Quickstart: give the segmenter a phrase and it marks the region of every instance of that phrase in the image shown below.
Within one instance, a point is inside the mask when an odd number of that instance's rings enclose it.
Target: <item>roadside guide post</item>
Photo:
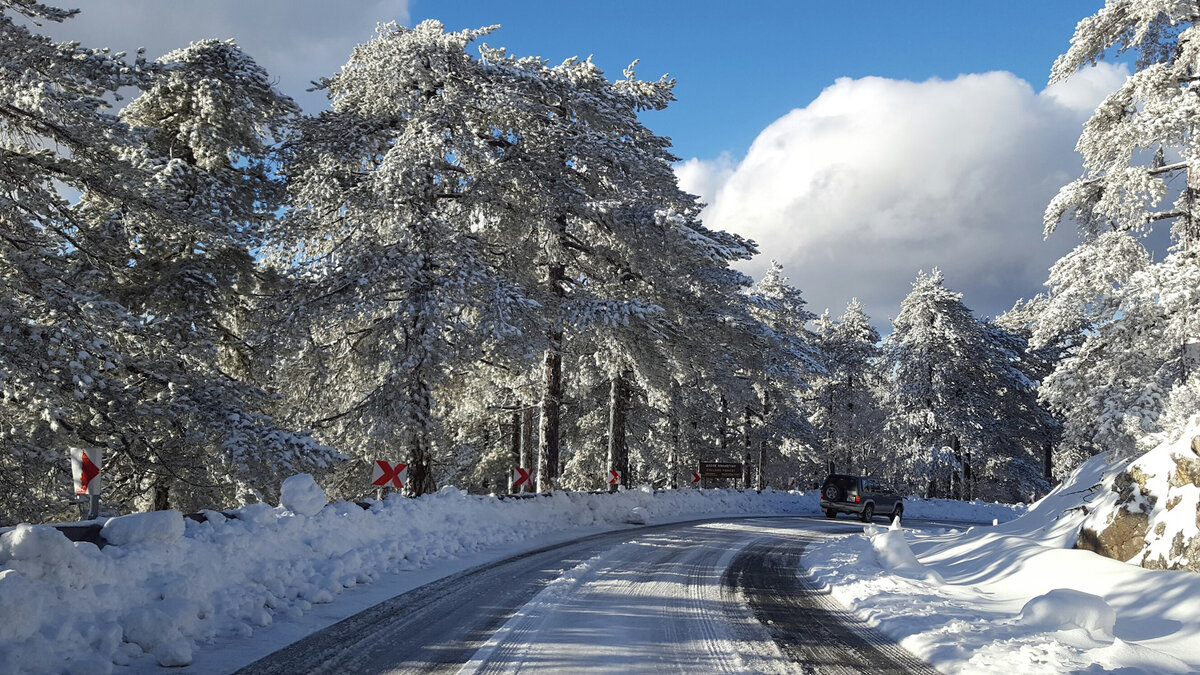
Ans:
[[[74,493],[81,505],[87,504],[83,520],[94,520],[99,516],[100,504],[100,495],[102,487],[100,475],[102,463],[102,451],[98,448],[89,449],[71,448],[70,453]]]
[[[383,500],[388,486],[402,490],[407,479],[408,463],[392,463],[382,460],[375,460],[372,467],[371,484],[377,488],[377,499]]]

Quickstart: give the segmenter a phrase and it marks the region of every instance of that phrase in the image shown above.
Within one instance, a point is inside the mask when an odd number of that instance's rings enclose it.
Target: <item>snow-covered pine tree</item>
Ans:
[[[1042,387],[1042,397],[1063,419],[1065,429],[1057,472],[1062,476],[1082,458],[1105,450],[1122,457],[1138,452],[1138,441],[1160,428],[1159,418],[1175,389],[1186,393],[1196,372],[1191,360],[1199,334],[1200,299],[1191,281],[1197,277],[1197,239],[1200,226],[1200,147],[1195,134],[1200,115],[1197,69],[1200,65],[1199,8],[1193,3],[1144,0],[1109,0],[1099,12],[1079,22],[1068,51],[1055,62],[1050,80],[1057,83],[1098,59],[1131,51],[1138,55],[1134,72],[1119,90],[1108,96],[1085,126],[1076,147],[1084,158],[1084,175],[1061,189],[1046,210],[1044,227],[1048,233],[1067,217],[1077,222],[1085,241],[1052,269],[1049,294],[1034,331],[1034,345],[1058,344],[1065,356]],[[1143,234],[1161,224],[1170,225],[1175,248],[1162,262],[1152,263],[1140,245],[1121,233]],[[1172,192],[1181,177],[1184,189]]]
[[[810,399],[811,419],[823,444],[823,453],[837,471],[882,476],[885,466],[881,441],[885,416],[881,406],[882,380],[880,368],[880,336],[870,322],[861,303],[854,298],[836,322],[828,318],[828,310],[818,323],[817,337],[826,372],[814,378]]]
[[[1046,210],[1045,227],[1052,230],[1065,215],[1074,217],[1086,241],[1053,270],[1049,303],[1056,302],[1053,272],[1063,272],[1062,263],[1095,258],[1105,262],[1123,262],[1112,285],[1090,283],[1099,274],[1077,273],[1067,276],[1064,293],[1102,307],[1098,323],[1077,319],[1083,325],[1056,370],[1042,383],[1042,397],[1065,418],[1064,459],[1074,459],[1105,451],[1114,459],[1128,459],[1177,438],[1197,417],[1197,346],[1200,342],[1200,267],[1198,203],[1200,180],[1200,147],[1196,134],[1200,113],[1200,5],[1185,0],[1108,0],[1101,10],[1079,22],[1069,49],[1053,66],[1051,81],[1059,81],[1100,58],[1131,51],[1138,54],[1134,72],[1119,90],[1108,96],[1085,126],[1077,146],[1084,158],[1085,175],[1064,187]],[[1125,561],[1129,544],[1156,551],[1156,556],[1132,556],[1146,566],[1162,566],[1169,557],[1176,565],[1198,546],[1196,539],[1144,526],[1146,506],[1164,498],[1165,484],[1148,483],[1143,473],[1120,461],[1121,473],[1114,478],[1117,506],[1081,532],[1081,545]],[[1121,237],[1122,232],[1142,233],[1169,224],[1175,246],[1162,262],[1150,262],[1141,247]],[[1185,476],[1190,459],[1170,454],[1177,466],[1155,469],[1160,475]],[[1068,472],[1073,463],[1066,463],[1058,470]]]
[[[305,122],[285,168],[290,178],[290,228],[277,243],[274,260],[296,280],[291,314],[281,325],[292,336],[296,352],[278,372],[280,389],[288,394],[301,422],[315,426],[320,437],[358,459],[408,459],[409,495],[433,491],[437,483],[439,421],[435,413],[434,387],[452,365],[473,358],[486,338],[511,332],[511,317],[523,311],[524,301],[493,274],[477,231],[487,226],[491,208],[503,209],[498,186],[513,181],[496,117],[510,102],[510,90],[495,86],[482,62],[467,55],[464,48],[488,29],[447,34],[439,22],[429,20],[411,29],[392,24],[381,26],[375,39],[357,47],[342,71],[323,81],[333,109]]]
[[[942,273],[935,268],[930,274],[918,273],[911,292],[902,302],[891,333],[884,342],[884,366],[888,384],[886,404],[889,414],[886,426],[897,442],[893,466],[897,480],[931,496],[963,497],[969,494],[973,454],[979,450],[983,431],[989,419],[996,378],[991,368],[982,328],[957,293],[945,288]]]
[[[972,468],[974,475],[972,496],[994,501],[1019,502],[1047,492],[1050,484],[1045,469],[1045,457],[1055,447],[1061,432],[1061,425],[1038,399],[1038,383],[1049,371],[1052,365],[1043,351],[1030,349],[1024,329],[1010,329],[1000,320],[983,322],[981,327],[995,381],[991,394],[993,402],[990,417],[985,424],[980,442],[981,455]]]
[[[66,196],[73,192],[138,197],[125,180],[129,172],[112,148],[127,136],[126,128],[109,110],[108,99],[121,89],[141,83],[140,59],[129,63],[115,55],[69,43],[57,43],[31,30],[27,25],[68,20],[75,12],[19,0],[0,0],[0,40],[5,46],[0,63],[0,524],[68,518],[69,447],[109,447],[111,428],[106,417],[120,405],[120,379],[113,374],[123,359],[113,340],[130,321],[118,304],[84,287],[83,281],[115,275],[114,262],[91,231],[73,221]]]
[[[747,373],[754,381],[759,400],[756,411],[761,421],[760,437],[754,450],[760,466],[758,485],[763,488],[768,481],[776,487],[786,486],[788,477],[801,473],[820,473],[821,468],[816,460],[817,434],[808,418],[804,399],[810,398],[810,380],[827,372],[816,336],[808,330],[807,324],[817,316],[808,311],[800,290],[790,285],[779,263],[773,260],[767,270],[748,295],[747,300],[761,352],[754,371]]]
[[[537,58],[516,59],[500,49],[483,49],[482,58],[495,82],[503,80],[513,93],[492,117],[495,140],[513,160],[508,169],[518,175],[501,201],[507,208],[494,213],[500,241],[509,242],[506,267],[511,278],[538,300],[545,322],[541,371],[538,490],[550,490],[561,472],[562,407],[566,390],[563,361],[572,332],[590,325],[620,325],[662,310],[622,286],[645,274],[641,259],[660,242],[665,229],[654,214],[675,187],[668,139],[656,136],[637,119],[640,110],[664,108],[672,98],[673,81],[664,78],[654,82],[638,80],[630,68],[622,80],[609,81],[592,61],[573,59],[552,67]],[[624,372],[626,367],[613,362],[612,377]],[[644,195],[646,204],[632,204]]]
[[[1052,369],[1043,375],[1039,387],[1039,398],[1063,423],[1063,432],[1052,459],[1052,476],[1061,479],[1086,458],[1109,447],[1123,453],[1131,452],[1142,421],[1124,417],[1128,406],[1147,385],[1147,362],[1142,352],[1127,355],[1131,358],[1097,358],[1101,354],[1130,348],[1112,343],[1113,338],[1128,337],[1122,322],[1121,307],[1131,278],[1150,265],[1150,255],[1135,237],[1126,232],[1109,232],[1087,239],[1051,267],[1045,295],[1040,295],[1018,310],[1023,324],[1030,325],[1030,347],[1053,355]],[[1125,422],[1131,422],[1130,434],[1125,433]]]
[[[590,355],[574,361],[579,387],[568,384],[572,399],[581,403],[581,414],[565,430],[574,450],[594,456],[572,458],[567,468],[574,483],[596,474],[594,454],[604,456],[604,470],[617,469],[628,487],[630,479],[669,486],[680,470],[677,423],[688,414],[676,406],[682,400],[674,396],[683,379],[694,376],[688,363],[726,364],[730,376],[746,369],[725,363],[732,355],[757,353],[738,348],[728,349],[718,358],[708,341],[725,327],[744,328],[753,323],[747,320],[732,321],[735,313],[745,313],[740,292],[745,278],[728,267],[731,261],[750,257],[754,245],[728,233],[708,230],[696,218],[695,198],[679,191],[672,173],[662,173],[659,184],[642,183],[613,217],[642,221],[625,225],[632,232],[639,232],[638,246],[628,248],[633,271],[598,280],[590,289],[624,303],[639,303],[656,308],[654,312],[624,314],[620,321],[598,321],[564,336],[568,354]],[[605,415],[582,414],[593,408],[584,401],[600,393]],[[747,333],[742,339],[730,338],[728,342],[746,344],[753,338]],[[602,449],[595,442],[601,437],[607,442]],[[707,311],[696,310],[707,304]]]
[[[286,476],[324,467],[335,455],[309,438],[287,432],[262,413],[267,395],[241,380],[250,374],[241,364],[251,357],[244,333],[259,282],[253,250],[261,245],[281,203],[282,183],[271,172],[271,145],[297,107],[271,86],[268,74],[231,42],[206,40],[163,56],[150,66],[144,92],[120,112],[137,144],[119,150],[136,173],[130,176],[144,197],[136,201],[87,192],[73,211],[76,219],[104,237],[114,260],[125,262],[114,279],[97,276],[82,282],[96,293],[106,292],[126,309],[134,321],[119,344],[125,356],[122,367],[132,406],[109,415],[120,443],[106,455],[109,500],[156,508],[210,508],[271,495]]]

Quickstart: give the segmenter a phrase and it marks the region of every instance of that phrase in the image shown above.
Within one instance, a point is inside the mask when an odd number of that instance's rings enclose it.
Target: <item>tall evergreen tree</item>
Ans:
[[[748,296],[751,315],[756,321],[754,328],[762,352],[755,368],[748,374],[754,381],[760,403],[755,406],[762,428],[758,446],[760,483],[765,484],[770,473],[770,482],[777,486],[786,485],[786,480],[803,468],[806,474],[814,470],[817,435],[806,415],[803,399],[810,394],[810,382],[815,375],[825,373],[824,360],[814,335],[806,327],[816,316],[808,311],[800,290],[790,285],[778,261],[773,261]],[[746,423],[750,424],[752,415],[747,415]]]
[[[936,269],[929,275],[920,272],[893,323],[893,331],[884,342],[885,368],[889,382],[887,404],[890,410],[887,426],[899,442],[894,464],[898,479],[933,496],[965,496],[970,478],[972,451],[977,450],[989,414],[995,374],[991,372],[982,329],[958,294],[945,288],[943,275]]]
[[[1195,134],[1200,115],[1196,94],[1200,47],[1196,24],[1200,11],[1193,3],[1140,0],[1109,0],[1099,12],[1078,22],[1069,50],[1054,63],[1050,81],[1058,82],[1098,59],[1131,51],[1137,54],[1135,70],[1119,90],[1108,96],[1085,126],[1076,147],[1084,159],[1085,175],[1063,187],[1045,211],[1045,230],[1050,233],[1066,218],[1076,222],[1085,241],[1051,270],[1050,289],[1034,331],[1034,345],[1060,345],[1064,357],[1042,386],[1042,398],[1062,417],[1065,426],[1058,471],[1065,474],[1082,458],[1104,450],[1123,456],[1139,452],[1139,440],[1160,428],[1160,416],[1176,390],[1189,399],[1195,373],[1191,356],[1200,333],[1200,297],[1190,291],[1198,274],[1196,246],[1200,221],[1200,149]],[[1161,262],[1152,263],[1140,244],[1121,233],[1142,234],[1161,224],[1170,225],[1176,248]],[[1172,194],[1179,177],[1184,189]]]
[[[266,394],[241,380],[250,374],[240,365],[249,356],[244,325],[260,283],[252,251],[262,243],[280,205],[283,185],[271,172],[271,148],[296,106],[272,88],[267,74],[231,42],[207,40],[167,54],[151,65],[144,92],[120,112],[137,144],[120,149],[144,198],[136,201],[97,193],[85,194],[73,213],[102,238],[115,259],[125,262],[115,279],[96,277],[82,281],[96,292],[106,292],[126,309],[133,322],[118,344],[125,354],[122,371],[134,402],[119,418],[122,428],[107,461],[110,497],[130,504],[150,492],[145,504],[161,510],[173,506],[196,509],[272,494],[284,476],[326,465],[332,454],[306,437],[289,434],[262,413]]]
[[[673,80],[649,82],[636,79],[630,68],[623,79],[610,82],[593,62],[572,59],[553,67],[538,59],[517,59],[500,50],[483,50],[483,60],[514,92],[494,118],[495,142],[520,156],[510,168],[521,175],[510,183],[512,192],[500,199],[509,209],[496,215],[505,242],[525,242],[526,246],[513,246],[508,268],[512,277],[536,299],[546,320],[541,375],[538,488],[547,491],[559,477],[563,405],[566,389],[563,361],[572,332],[589,325],[617,325],[661,310],[626,287],[640,275],[644,254],[674,227],[657,219],[656,209],[670,205],[676,191],[668,139],[657,136],[638,121],[639,111],[664,108],[672,99]],[[614,364],[614,375],[628,366]],[[630,207],[638,197],[648,201]]]
[[[108,414],[120,409],[122,382],[116,371],[123,358],[114,339],[130,322],[123,309],[104,294],[83,289],[80,280],[114,277],[121,266],[104,247],[104,241],[72,218],[63,190],[139,198],[124,180],[131,171],[116,154],[112,144],[128,137],[124,124],[108,111],[107,98],[142,82],[141,62],[127,63],[115,55],[69,43],[57,43],[30,30],[24,22],[62,22],[76,13],[20,0],[0,0],[0,40],[5,46],[0,68],[0,355],[0,525],[23,519],[51,518],[63,513],[69,481],[67,447],[109,447]]]
[[[833,464],[836,470],[849,473],[879,474],[883,468],[880,443],[885,416],[879,399],[882,389],[880,366],[880,336],[870,322],[861,304],[855,299],[850,302],[842,316],[835,322],[824,317],[818,329],[818,337],[826,372],[815,379],[811,396],[813,413],[811,417],[824,443],[824,454]]]
[[[418,495],[435,490],[436,439],[441,433],[434,398],[435,386],[453,364],[474,358],[484,340],[511,332],[510,316],[523,310],[522,298],[494,275],[477,233],[497,200],[497,186],[513,178],[505,169],[502,134],[495,133],[497,111],[510,103],[504,90],[492,86],[484,65],[464,52],[467,45],[488,30],[445,33],[440,22],[427,21],[412,29],[392,24],[381,27],[376,38],[358,47],[341,72],[321,82],[332,100],[332,109],[305,123],[286,167],[290,180],[289,230],[276,248],[276,262],[295,276],[294,310],[285,324],[297,345],[296,355],[279,374],[296,374],[287,381],[300,422],[315,424],[321,437],[362,461],[392,456],[401,447],[409,462],[408,493]]]

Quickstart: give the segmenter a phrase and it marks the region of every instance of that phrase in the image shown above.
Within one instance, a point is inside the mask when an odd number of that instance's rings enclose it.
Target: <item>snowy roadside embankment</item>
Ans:
[[[945,499],[922,499],[907,497],[903,500],[904,508],[904,519],[929,519],[973,523],[994,522],[1005,523],[1011,521],[1026,513],[1027,507],[1023,504],[1007,504],[987,502],[978,499],[968,502]]]
[[[998,525],[925,533],[864,527],[865,532],[809,546],[801,560],[817,583],[830,589],[834,597],[921,658],[947,673],[1053,673],[1129,668],[1134,672],[1184,673],[1200,671],[1200,574],[1148,570],[1073,548],[1082,521],[1103,497],[1100,487],[1111,468],[1098,456],[1079,469],[1071,478],[1018,519]]]
[[[194,522],[174,510],[108,519],[102,533],[110,545],[101,550],[91,543],[72,543],[51,527],[22,525],[0,535],[0,672],[103,672],[148,655],[163,666],[189,664],[197,644],[223,636],[247,635],[276,621],[299,618],[316,603],[329,603],[344,590],[395,572],[424,568],[443,561],[559,531],[676,520],[686,516],[766,514],[819,514],[817,493],[743,492],[722,490],[626,491],[615,494],[557,493],[550,497],[504,500],[465,494],[451,487],[419,499],[390,498],[366,510],[347,501],[324,505],[324,496],[310,479],[290,479],[283,490],[285,506],[251,505],[237,510],[235,519],[207,511],[208,522]]]

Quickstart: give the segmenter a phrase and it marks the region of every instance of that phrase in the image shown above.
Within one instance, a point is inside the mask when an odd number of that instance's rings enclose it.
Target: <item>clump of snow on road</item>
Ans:
[[[864,528],[866,532],[808,546],[801,561],[813,579],[867,621],[945,673],[1053,673],[1131,668],[1131,672],[1183,673],[1200,672],[1200,574],[1148,570],[1073,548],[1082,522],[1108,499],[1104,479],[1120,467],[1109,466],[1102,456],[1091,459],[1047,497],[1031,506],[1022,517],[996,525],[923,531]]]
[[[628,490],[613,494],[569,494],[505,500],[466,494],[451,487],[415,500],[394,496],[365,508],[350,502],[329,503],[311,477],[299,476],[284,482],[281,507],[255,503],[229,513],[205,512],[205,523],[185,518],[176,510],[109,518],[101,532],[110,545],[101,550],[91,543],[72,543],[50,526],[19,525],[0,534],[0,673],[74,672],[109,673],[115,665],[149,657],[164,667],[190,663],[197,645],[224,636],[244,636],[275,622],[301,618],[316,604],[331,602],[346,589],[373,582],[382,575],[428,567],[436,563],[560,531],[605,528],[677,520],[687,516],[795,513],[817,515],[816,493],[744,492],[725,490]]]

